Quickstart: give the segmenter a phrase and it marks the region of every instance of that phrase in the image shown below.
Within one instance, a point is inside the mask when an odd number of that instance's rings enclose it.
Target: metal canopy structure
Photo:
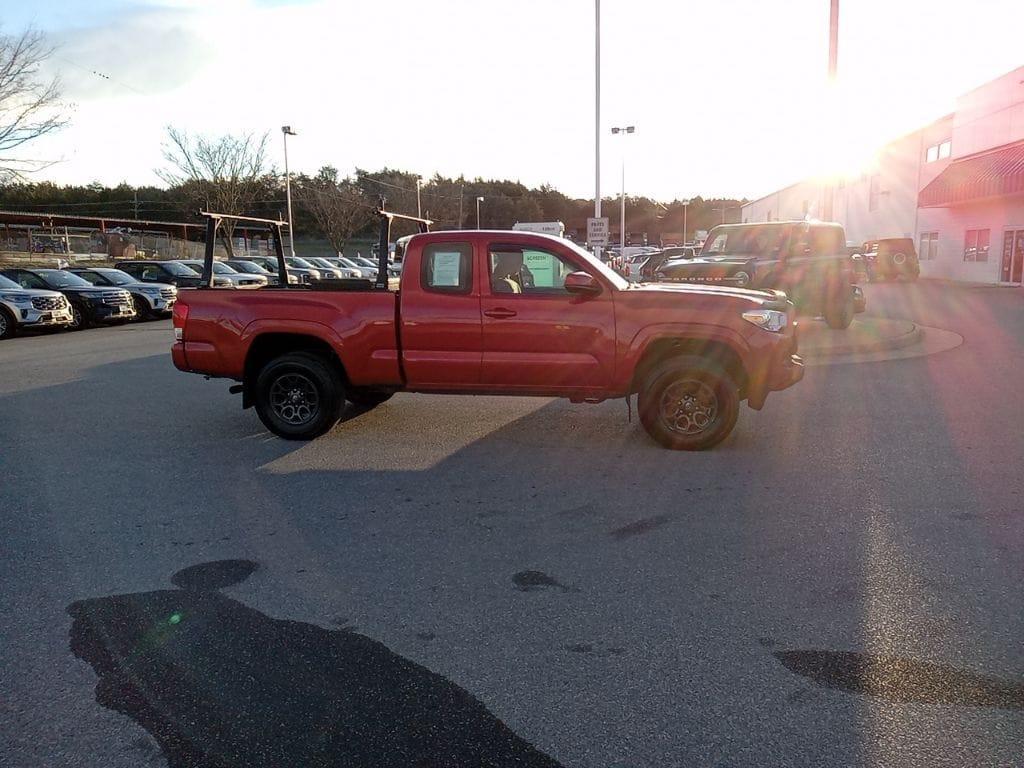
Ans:
[[[278,266],[280,287],[285,289],[289,287],[287,276],[287,267],[284,257],[282,239],[282,228],[288,224],[283,221],[204,211],[198,211],[199,215],[206,219],[206,227],[205,246],[202,277],[204,286],[214,288],[213,264],[216,239],[220,236],[229,258],[233,258],[233,250],[230,238],[220,225],[226,220],[257,226],[252,228],[266,229],[270,231]]]
[[[433,221],[428,219],[395,213],[386,210],[386,197],[380,196],[377,214],[380,218],[379,248],[378,259],[378,271],[375,288],[379,290],[388,290],[388,259],[391,227],[393,219],[416,222],[420,233],[428,232]]]

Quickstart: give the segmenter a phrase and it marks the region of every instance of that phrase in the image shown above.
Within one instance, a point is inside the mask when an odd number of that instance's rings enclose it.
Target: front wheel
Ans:
[[[67,326],[68,330],[75,331],[87,328],[89,324],[88,318],[84,310],[80,304],[76,302],[71,302],[72,321]]]
[[[8,339],[14,336],[17,330],[16,324],[13,318],[6,309],[0,307],[0,340]]]
[[[148,301],[144,298],[138,295],[132,295],[133,304],[136,312],[136,321],[142,321],[152,319],[154,315],[151,310]]]
[[[648,376],[639,393],[638,408],[641,421],[648,434],[661,445],[670,449],[695,451],[709,449],[724,440],[732,431],[738,418],[739,396],[737,385],[723,369],[711,360],[693,356],[680,356],[669,360],[656,367]]]
[[[313,354],[299,352],[286,354],[269,362],[257,376],[254,391],[254,404],[259,418],[270,431],[284,439],[305,440],[312,439],[326,432],[337,423],[345,400],[344,386],[340,376],[323,358]]]

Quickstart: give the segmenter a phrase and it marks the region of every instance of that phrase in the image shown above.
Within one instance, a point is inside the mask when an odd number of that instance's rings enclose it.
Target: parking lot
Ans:
[[[292,766],[310,739],[337,738],[369,765],[406,765],[373,734],[413,723],[431,734],[454,728],[453,747],[500,765],[627,766],[1003,766],[1024,764],[1024,438],[1024,297],[1020,289],[955,287],[924,282],[867,286],[869,315],[908,319],[961,334],[963,345],[937,354],[890,361],[812,365],[800,385],[772,395],[764,412],[743,409],[735,433],[713,452],[681,454],[656,447],[619,401],[593,406],[543,399],[400,395],[373,411],[356,413],[316,442],[297,443],[274,439],[223,382],[179,374],[170,363],[170,321],[21,338],[0,344],[0,627],[6,655],[0,669],[0,748],[10,766],[282,765],[275,750],[289,748]],[[87,616],[112,611],[121,647],[147,647],[180,625],[191,643],[171,668],[118,670],[98,657]],[[148,708],[130,695],[137,686],[152,694]],[[177,575],[188,566],[242,560]]]

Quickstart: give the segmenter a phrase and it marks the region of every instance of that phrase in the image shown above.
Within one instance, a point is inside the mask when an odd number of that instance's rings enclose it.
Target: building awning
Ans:
[[[1024,141],[954,161],[920,192],[918,202],[920,207],[947,207],[988,198],[1024,193]]]

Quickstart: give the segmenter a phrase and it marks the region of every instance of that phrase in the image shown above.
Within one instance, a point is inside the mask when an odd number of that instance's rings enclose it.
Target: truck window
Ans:
[[[421,283],[424,289],[438,292],[469,293],[472,283],[472,246],[468,243],[455,242],[432,244],[424,247],[421,271]]]
[[[493,245],[490,250],[490,262],[492,293],[564,293],[565,276],[577,269],[575,265],[548,251],[511,246]]]

